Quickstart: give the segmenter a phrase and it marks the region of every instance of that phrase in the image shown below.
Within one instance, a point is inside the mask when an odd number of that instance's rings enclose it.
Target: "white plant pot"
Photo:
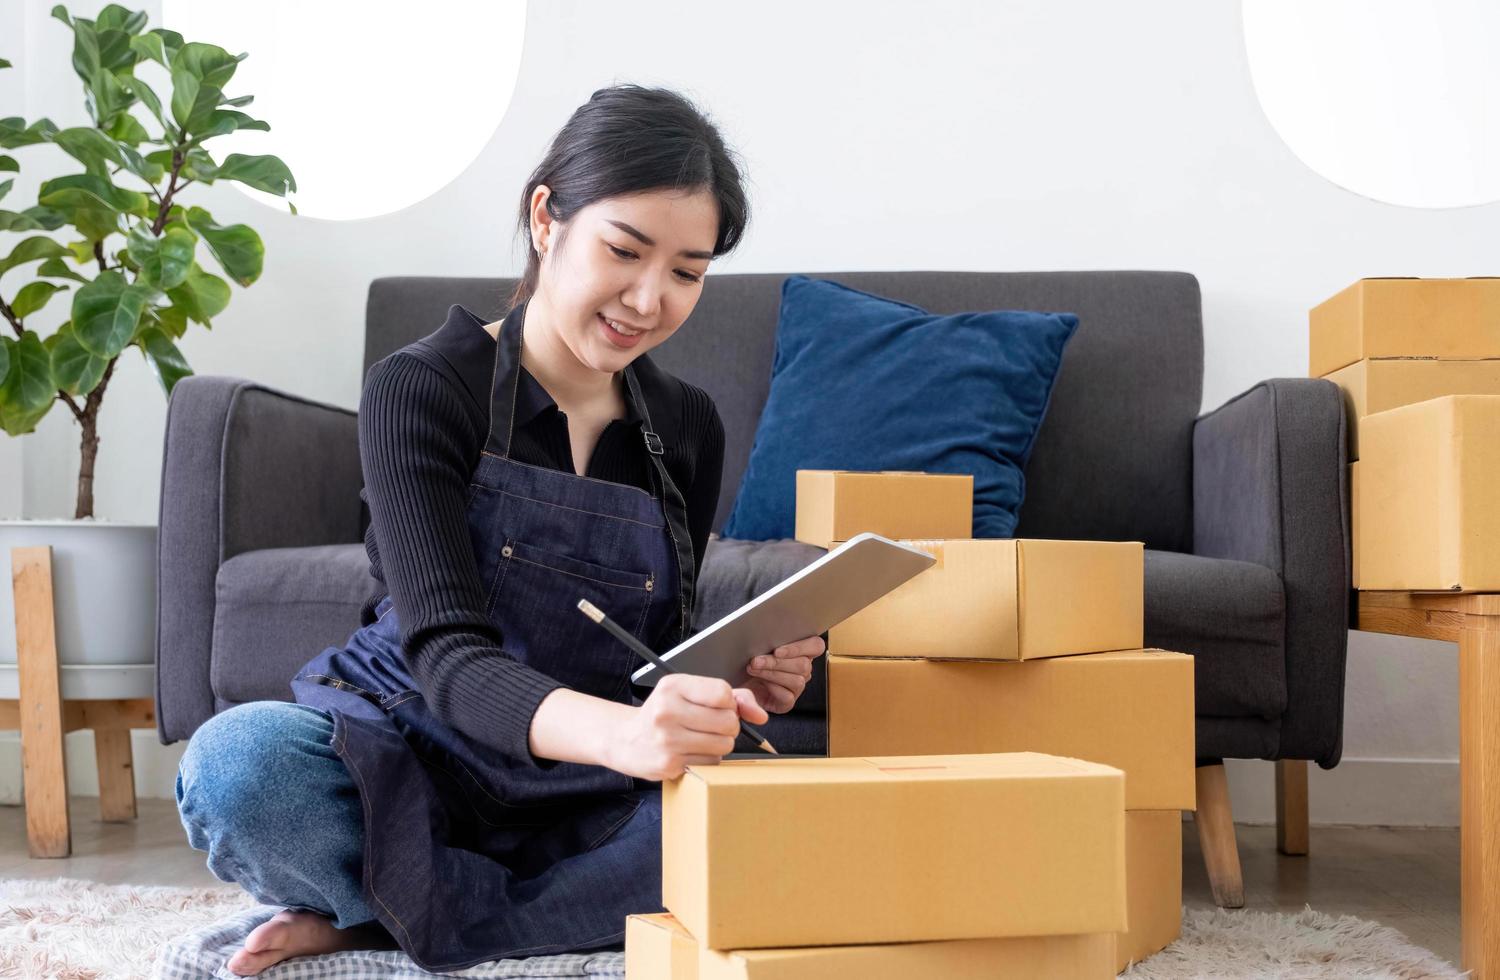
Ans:
[[[64,698],[119,698],[152,696],[154,689],[155,627],[157,598],[157,526],[92,519],[72,520],[8,520],[0,520],[0,561],[11,568],[11,548],[51,545],[55,629]],[[16,696],[16,626],[13,589],[0,589],[0,698]]]

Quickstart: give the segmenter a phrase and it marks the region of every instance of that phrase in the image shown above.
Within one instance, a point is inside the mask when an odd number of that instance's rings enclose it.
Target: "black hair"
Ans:
[[[541,261],[530,240],[530,201],[536,186],[544,184],[551,190],[545,206],[554,220],[568,221],[581,209],[605,198],[658,189],[710,191],[718,204],[719,228],[712,252],[716,257],[736,247],[748,221],[748,205],[739,167],[715,125],[692,102],[672,90],[625,84],[596,90],[571,116],[554,138],[546,154],[528,179],[521,199],[519,230],[527,250],[526,268],[511,297],[511,307],[530,299],[537,286]],[[565,224],[554,247],[561,245]]]

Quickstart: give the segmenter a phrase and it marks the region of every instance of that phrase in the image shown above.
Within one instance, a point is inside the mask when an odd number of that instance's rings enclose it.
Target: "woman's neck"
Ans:
[[[527,303],[522,341],[521,363],[561,406],[587,406],[615,400],[616,379],[614,374],[598,371],[580,361],[559,335],[541,296],[535,296]]]

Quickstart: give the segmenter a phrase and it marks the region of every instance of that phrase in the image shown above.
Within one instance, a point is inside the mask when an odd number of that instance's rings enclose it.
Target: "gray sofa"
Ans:
[[[1199,283],[1186,273],[1101,271],[1022,273],[900,272],[820,275],[938,312],[1009,308],[1075,312],[1080,318],[1031,459],[1017,536],[1144,541],[1146,642],[1196,656],[1197,748],[1202,763],[1227,757],[1313,760],[1327,769],[1339,761],[1350,586],[1344,418],[1338,390],[1326,380],[1266,380],[1201,417],[1203,344]],[[246,380],[203,376],[180,381],[170,399],[161,490],[158,649],[158,731],[164,743],[186,738],[210,715],[238,702],[291,697],[287,680],[307,658],[353,631],[362,600],[377,586],[366,570],[355,414]],[[705,388],[716,400],[726,428],[726,456],[716,528],[723,526],[741,478],[767,391],[782,274],[712,275],[691,320],[653,356],[663,367]],[[363,367],[438,327],[452,302],[497,319],[513,280],[469,278],[381,278],[370,284]],[[822,552],[795,542],[746,542],[714,539],[704,563],[697,621],[706,623],[778,581]],[[767,735],[788,750],[823,751],[825,690],[819,683],[792,714],[776,717]]]

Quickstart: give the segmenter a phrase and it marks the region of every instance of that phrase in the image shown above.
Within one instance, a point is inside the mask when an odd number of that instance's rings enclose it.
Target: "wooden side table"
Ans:
[[[133,728],[155,728],[155,707],[152,698],[104,699],[62,699],[55,631],[51,547],[38,546],[11,548],[19,695],[18,699],[0,699],[0,730],[20,730],[22,747],[24,790],[29,852],[32,857],[68,857],[71,848],[63,738],[66,732],[91,728],[95,735],[102,821],[133,820],[137,814],[130,732]]]
[[[1385,592],[1359,592],[1355,629],[1459,643],[1460,762],[1461,794],[1461,965],[1472,972],[1473,979],[1500,978],[1500,594]]]

